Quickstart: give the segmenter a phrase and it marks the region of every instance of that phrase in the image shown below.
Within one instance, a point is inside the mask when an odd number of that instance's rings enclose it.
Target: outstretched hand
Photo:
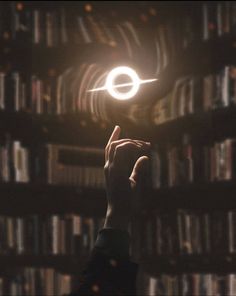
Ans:
[[[139,140],[127,139],[119,139],[121,130],[119,126],[116,126],[109,140],[105,149],[105,165],[104,167],[106,182],[107,199],[108,203],[105,227],[109,227],[123,229],[127,229],[129,222],[135,211],[136,196],[137,188],[141,185],[143,173],[147,170],[148,157],[146,156],[150,147],[150,143]]]

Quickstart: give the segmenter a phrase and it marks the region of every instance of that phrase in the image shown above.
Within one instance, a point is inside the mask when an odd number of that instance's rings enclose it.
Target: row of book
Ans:
[[[71,185],[85,187],[101,188],[105,188],[105,180],[103,167],[104,165],[104,149],[100,148],[90,147],[74,147],[70,146],[49,144],[46,148],[46,154],[43,153],[43,159],[46,159],[47,164],[46,173],[47,178],[46,182],[50,184],[58,184]],[[44,180],[44,174],[40,176]],[[42,167],[41,173],[44,169]]]
[[[176,81],[172,90],[163,98],[159,100],[152,106],[151,111],[152,122],[157,125],[186,115],[204,111],[213,110],[213,109],[227,107],[236,103],[236,67],[232,65],[229,65],[224,67],[221,71],[202,77],[190,76],[181,78]]]
[[[166,147],[158,147],[153,149],[151,153],[152,165],[151,172],[153,188],[170,187],[194,183],[201,183],[234,180],[236,175],[236,160],[235,139],[226,139],[222,141],[218,141],[214,143],[202,145],[193,144],[189,136],[187,135],[183,135],[182,143],[176,144],[174,147],[173,144]]]
[[[101,13],[97,10],[93,14],[93,5],[88,3],[83,6],[79,3],[74,3],[72,7],[67,5],[58,5],[61,7],[50,9],[45,9],[25,3],[19,3],[11,1],[11,12],[6,5],[5,9],[10,15],[10,22],[12,26],[10,31],[13,39],[24,38],[30,43],[44,45],[48,47],[53,47],[73,43],[83,44],[100,42],[99,43],[107,44],[114,47],[115,46],[122,42],[124,43],[128,42],[127,46],[127,50],[131,49],[133,45],[140,45],[138,28],[133,23],[129,21],[118,22],[116,17],[112,16],[109,12]]]
[[[130,58],[135,58],[142,53],[143,35],[148,36],[148,31],[140,30],[140,25],[147,27],[144,19],[136,15],[133,21],[131,17],[124,18],[123,12],[120,13],[115,10],[105,9],[105,13],[102,8],[94,10],[93,4],[88,3],[83,5],[81,3],[65,4],[59,4],[58,7],[45,7],[48,5],[34,5],[33,3],[9,1],[9,3],[2,5],[0,12],[2,17],[8,15],[8,20],[4,19],[0,24],[0,34],[6,42],[10,39],[18,41],[21,44],[25,42],[24,46],[32,44],[50,48],[60,47],[87,44],[104,44],[112,47],[116,47]],[[135,14],[133,10],[131,16]]]
[[[235,225],[236,213],[234,210],[230,211],[214,211],[213,213],[201,212],[180,209],[170,213],[159,212],[151,215],[140,228],[138,243],[134,248],[134,252],[140,256],[171,255],[198,254],[225,254],[234,254],[236,251],[236,229]]]
[[[34,74],[27,78],[19,72],[8,73],[0,72],[0,109],[8,111],[24,111],[31,112],[35,114],[55,114],[59,115],[69,113],[76,113],[81,112],[90,114],[92,119],[98,119],[106,121],[110,120],[106,95],[106,92],[88,92],[88,90],[105,85],[106,72],[102,67],[97,64],[83,64],[76,68],[69,68],[61,74],[57,76],[55,75],[48,76],[43,78],[38,75]]]
[[[236,293],[236,274],[231,273],[229,274],[225,274],[199,273],[193,273],[189,274],[173,275],[164,274],[157,277],[150,277],[146,276],[146,291],[145,295],[155,296],[172,296],[181,295],[185,296],[189,295],[196,296],[200,295],[202,296],[223,295],[234,296]]]
[[[64,215],[51,215],[46,216],[30,215],[22,217],[0,216],[0,254],[8,255],[12,254],[21,255],[77,255],[88,254],[92,249],[94,245],[98,231],[102,228],[104,219],[83,217],[79,215],[69,214]]]
[[[67,295],[78,286],[78,281],[76,277],[71,275],[59,272],[52,268],[40,268],[27,267],[19,269],[17,273],[3,276],[0,276],[0,295],[2,296],[6,295],[17,296],[23,295],[27,296],[38,295],[42,295],[49,296],[56,295],[60,296]]]
[[[65,113],[65,109],[62,113],[61,101],[63,100],[64,104],[65,104],[65,84],[61,76],[57,77],[53,76],[49,76],[42,79],[37,75],[32,75],[28,79],[19,72],[14,72],[10,73],[0,72],[0,109],[8,111],[25,111],[34,113],[39,114],[45,113],[46,114],[60,114]],[[66,109],[69,112],[76,112],[77,110],[76,106],[74,106],[74,109]]]
[[[56,185],[67,185],[98,188],[105,188],[104,165],[104,149],[91,147],[82,147],[54,144],[48,144],[42,147],[26,147],[19,141],[15,141],[7,137],[6,142],[0,145],[0,180],[3,182],[13,182],[49,184]],[[236,175],[236,162],[235,139],[226,139],[223,141],[201,146],[192,143],[191,139],[188,135],[184,135],[181,143],[174,145],[167,145],[167,147],[153,147],[151,154],[151,168],[150,175],[152,188],[169,187],[192,183],[222,181],[233,180]]]
[[[105,180],[103,168],[104,162],[104,149],[91,147],[79,147],[53,144],[49,144],[39,148],[33,147],[26,147],[19,141],[13,141],[8,137],[4,144],[0,145],[0,180],[3,182],[15,182],[28,183],[30,182],[43,184],[62,185],[67,185],[84,187],[103,188],[105,187]]]

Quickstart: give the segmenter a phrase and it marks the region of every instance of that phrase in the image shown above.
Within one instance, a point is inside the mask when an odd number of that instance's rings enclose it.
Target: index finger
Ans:
[[[114,141],[118,140],[120,135],[121,128],[119,126],[115,126],[115,127],[109,140],[107,144],[107,146],[109,145]]]
[[[115,127],[110,137],[110,139],[109,139],[105,149],[105,164],[108,159],[108,149],[110,145],[113,141],[115,141],[119,139],[120,133],[121,130],[119,126],[115,126]]]

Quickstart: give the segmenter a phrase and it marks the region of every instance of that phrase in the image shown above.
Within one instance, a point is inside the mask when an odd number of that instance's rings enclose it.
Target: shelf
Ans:
[[[18,268],[25,267],[37,267],[54,268],[60,271],[76,272],[79,274],[84,268],[86,264],[89,257],[89,253],[82,256],[62,255],[0,255],[0,264],[1,268],[6,269]]]
[[[196,255],[167,255],[144,258],[139,262],[146,272],[151,275],[156,276],[162,273],[172,274],[191,273],[236,273],[236,264],[235,266],[236,255],[224,254],[219,254],[215,255],[208,254]],[[0,255],[0,266],[5,268],[37,267],[52,267],[58,270],[77,272],[81,271],[85,266],[89,257],[89,252],[83,256],[57,255],[50,255],[46,256],[42,255]]]
[[[67,212],[81,214],[91,216],[104,216],[106,208],[105,190],[99,189],[83,188],[66,186],[46,185],[41,185],[9,183],[0,184],[0,213],[3,214],[16,215],[23,214],[48,214],[52,213],[63,214]]]
[[[95,216],[104,217],[106,210],[106,195],[105,190],[53,185],[38,185],[28,184],[6,183],[0,185],[0,214],[13,215],[40,214],[63,214],[67,212],[81,214],[85,216]],[[236,209],[236,181],[219,182],[202,184],[187,185],[170,188],[166,188],[150,191],[143,194],[145,198],[143,202],[143,209],[141,214],[145,215],[150,213],[150,211],[155,211],[159,209],[168,210],[174,210],[178,208],[186,208],[190,209],[211,211],[216,210],[221,210]]]
[[[168,121],[165,122],[158,125],[153,125],[149,127],[135,126],[131,126],[131,125],[126,128],[127,132],[130,136],[137,135],[144,139],[149,140],[155,143],[160,144],[167,140],[177,140],[182,137],[184,133],[188,133],[195,138],[204,142],[213,141],[229,137],[236,137],[236,106],[233,106],[221,108],[216,109],[205,112],[200,112],[191,114]]]
[[[78,114],[58,115],[37,115],[24,112],[14,112],[0,111],[0,133],[3,134],[7,132],[17,139],[22,139],[28,143],[44,143],[48,142],[61,143],[65,143],[75,145],[81,145],[85,146],[89,145],[105,147],[115,124],[106,125],[93,122],[86,116],[82,116]],[[228,137],[236,137],[236,106],[221,108],[205,112],[201,112],[184,116],[158,125],[153,125],[149,127],[143,126],[136,126],[128,122],[124,124],[124,122],[120,122],[124,137],[135,137],[156,143],[170,139],[177,139],[184,133],[188,133],[193,136],[203,140],[216,140]]]
[[[235,263],[236,255],[225,255],[220,253],[217,255],[206,254],[202,255],[187,255],[175,256],[169,255],[163,256],[151,257],[142,260],[142,264],[146,272],[153,276],[157,276],[163,273],[171,274],[192,273],[212,273],[216,274],[227,273],[236,273],[236,267]]]
[[[84,116],[76,114],[58,115],[42,115],[23,112],[16,112],[0,111],[0,133],[3,134],[7,132],[11,134],[16,139],[20,138],[27,142],[27,143],[40,144],[47,142],[64,143],[75,145],[88,146],[86,145],[101,146],[105,147],[105,144],[109,138],[112,129],[108,127],[88,119],[88,116]]]
[[[146,198],[145,202],[147,211],[159,209],[169,209],[186,208],[198,210],[221,210],[236,209],[236,200],[235,196],[236,192],[236,181],[223,181],[219,182],[200,184],[192,184],[180,186],[169,188],[165,188],[153,191],[150,195],[150,199]]]

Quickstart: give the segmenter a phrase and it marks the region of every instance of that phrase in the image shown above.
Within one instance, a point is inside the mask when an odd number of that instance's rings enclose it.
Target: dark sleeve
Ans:
[[[99,233],[96,243],[86,270],[82,279],[82,281],[78,291],[71,294],[71,296],[88,295],[136,295],[136,286],[137,264],[131,262],[129,256],[129,235],[127,232],[116,229],[102,229]]]

